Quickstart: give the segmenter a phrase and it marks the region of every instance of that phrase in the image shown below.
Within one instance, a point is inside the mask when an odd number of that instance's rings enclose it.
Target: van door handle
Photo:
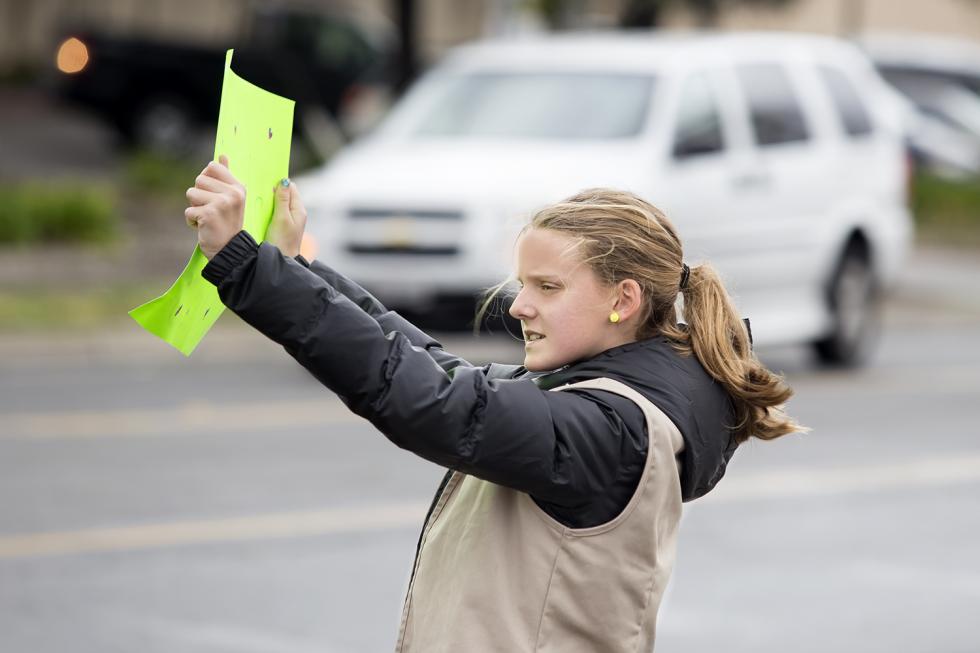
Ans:
[[[754,188],[764,187],[769,185],[771,178],[767,173],[759,172],[751,172],[737,175],[732,178],[732,184],[735,188],[747,190]]]

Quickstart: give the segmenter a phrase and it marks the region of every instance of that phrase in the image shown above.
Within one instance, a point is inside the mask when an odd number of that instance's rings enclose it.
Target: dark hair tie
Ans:
[[[687,288],[690,274],[690,269],[687,264],[682,264],[682,270],[680,282],[679,287],[681,291]]]

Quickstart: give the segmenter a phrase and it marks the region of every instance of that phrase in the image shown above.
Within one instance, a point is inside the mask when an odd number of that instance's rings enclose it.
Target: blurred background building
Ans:
[[[720,0],[393,0],[283,0],[276,2],[256,2],[252,0],[90,0],[84,3],[67,0],[1,0],[0,5],[0,75],[46,65],[51,56],[51,46],[60,26],[74,22],[96,22],[106,29],[200,42],[229,39],[248,30],[256,16],[255,8],[294,7],[358,12],[368,24],[393,26],[410,13],[417,35],[419,57],[423,62],[437,57],[449,47],[478,38],[549,26],[557,28],[605,27],[624,25],[676,28],[712,27],[725,30],[774,29],[845,35],[873,31],[917,31],[980,41],[980,3],[976,0],[754,0],[735,2]]]

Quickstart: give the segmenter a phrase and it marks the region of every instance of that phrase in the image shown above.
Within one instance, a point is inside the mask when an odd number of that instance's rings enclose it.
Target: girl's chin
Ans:
[[[524,367],[531,372],[540,372],[549,371],[554,368],[549,366],[546,361],[532,354],[530,354],[525,356]]]

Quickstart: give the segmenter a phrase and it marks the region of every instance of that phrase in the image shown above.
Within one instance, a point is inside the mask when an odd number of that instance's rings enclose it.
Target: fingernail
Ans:
[[[281,185],[284,187],[288,187],[290,185],[290,181],[289,178],[283,178],[281,181]]]

